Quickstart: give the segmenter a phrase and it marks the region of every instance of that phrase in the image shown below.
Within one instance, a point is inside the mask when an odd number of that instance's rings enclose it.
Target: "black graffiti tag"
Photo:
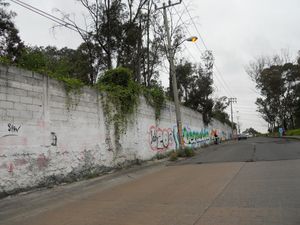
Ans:
[[[9,132],[13,132],[18,133],[21,127],[21,125],[18,127],[10,123],[8,125],[8,130]]]

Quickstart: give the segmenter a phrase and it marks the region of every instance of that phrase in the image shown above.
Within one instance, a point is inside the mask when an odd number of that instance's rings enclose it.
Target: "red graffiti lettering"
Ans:
[[[169,148],[173,146],[173,133],[171,128],[163,129],[153,126],[151,126],[149,130],[149,142],[150,146],[153,151],[164,151]]]

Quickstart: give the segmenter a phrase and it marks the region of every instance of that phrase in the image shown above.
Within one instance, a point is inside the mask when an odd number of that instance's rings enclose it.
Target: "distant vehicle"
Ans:
[[[247,134],[245,135],[249,138],[252,138],[253,136],[253,134]]]
[[[245,134],[238,134],[238,140],[243,140],[247,139],[247,135]]]

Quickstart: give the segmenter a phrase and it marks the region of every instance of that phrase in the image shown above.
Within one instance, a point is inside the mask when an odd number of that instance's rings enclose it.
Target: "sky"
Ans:
[[[294,60],[300,48],[300,29],[297,29],[300,21],[300,0],[228,0],[224,1],[216,0],[184,0],[181,4],[173,7],[172,13],[182,15],[186,36],[195,35],[202,38],[195,43],[183,43],[182,52],[176,54],[177,58],[184,57],[193,62],[199,62],[201,54],[207,48],[214,53],[216,69],[214,75],[214,84],[215,88],[214,97],[224,96],[237,98],[237,103],[233,105],[234,119],[236,123],[238,118],[242,131],[247,128],[252,127],[261,132],[267,132],[267,125],[256,110],[255,100],[259,95],[253,83],[245,71],[245,67],[252,61],[261,56],[271,56],[279,53],[283,50],[288,51]],[[24,44],[42,46],[53,45],[59,47],[77,48],[82,41],[79,35],[70,30],[63,28],[51,29],[56,24],[7,0],[11,3],[10,8],[18,14],[14,20]],[[56,9],[69,13],[79,25],[84,25],[82,16],[85,12],[80,3],[74,0],[22,0],[27,3],[51,14],[60,17]],[[161,79],[164,86],[168,86],[168,79],[166,71],[162,71]],[[163,1],[156,0],[158,6]]]

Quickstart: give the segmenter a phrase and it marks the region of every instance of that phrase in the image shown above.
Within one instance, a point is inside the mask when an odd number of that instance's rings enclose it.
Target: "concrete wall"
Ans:
[[[67,95],[63,84],[46,76],[12,67],[0,66],[0,193],[10,193],[35,187],[76,180],[88,176],[101,173],[137,160],[148,160],[152,158],[158,153],[162,153],[174,149],[178,143],[176,137],[175,112],[173,103],[168,103],[162,112],[160,121],[156,121],[154,109],[142,98],[139,106],[127,126],[126,132],[118,138],[115,137],[113,127],[104,115],[101,98],[98,92],[89,88],[84,88],[80,95]],[[182,108],[182,116],[184,124],[184,139],[187,146],[197,147],[210,142],[212,130],[217,130],[220,136],[227,139],[230,135],[230,128],[217,121],[213,121],[209,127],[203,126],[201,114],[187,108]]]

